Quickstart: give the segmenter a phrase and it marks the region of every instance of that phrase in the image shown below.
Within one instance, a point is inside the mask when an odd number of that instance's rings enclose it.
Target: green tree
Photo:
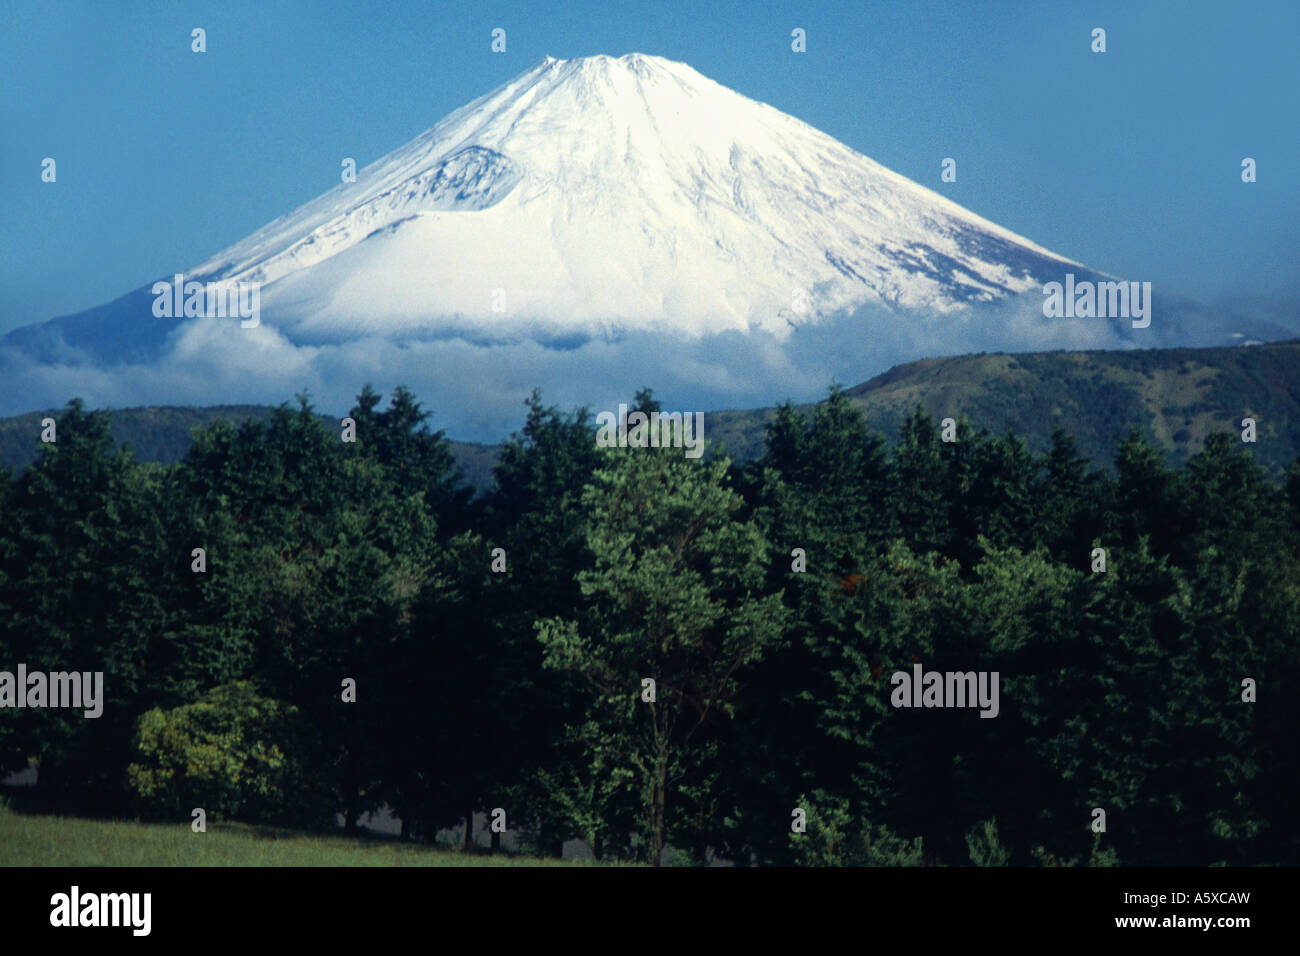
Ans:
[[[142,812],[174,819],[188,817],[194,808],[203,808],[210,818],[321,827],[333,825],[334,793],[321,775],[321,742],[298,709],[259,695],[250,681],[217,686],[195,702],[167,711],[152,709],[139,717],[128,777]]]
[[[413,426],[410,416],[371,417],[354,447],[324,427],[304,397],[295,411],[281,405],[266,422],[245,422],[237,431],[225,425],[199,435],[178,479],[192,506],[183,530],[192,544],[208,547],[208,580],[192,575],[194,609],[182,633],[233,635],[215,648],[221,677],[261,674],[275,697],[301,709],[333,745],[330,770],[349,828],[386,795],[384,769],[392,763],[384,747],[400,747],[400,727],[410,719],[395,691],[409,671],[406,661],[417,603],[447,585],[439,549],[436,521],[422,491],[407,487],[404,468],[391,449],[402,447],[400,436],[386,435],[384,427],[401,431]],[[355,681],[356,702],[343,700],[343,680]],[[435,448],[427,457],[448,462]],[[177,545],[187,559],[191,548]]]
[[[431,431],[427,424],[432,414],[422,408],[408,388],[399,385],[394,391],[386,409],[379,410],[380,397],[368,383],[363,388],[349,414],[356,424],[356,442],[346,448],[382,465],[400,496],[422,495],[425,505],[446,535],[466,530],[473,512],[469,504],[473,494],[456,465],[444,431]]]
[[[1118,446],[1115,462],[1117,475],[1115,505],[1116,528],[1122,541],[1129,546],[1136,546],[1139,539],[1146,536],[1155,555],[1168,554],[1183,534],[1186,512],[1175,483],[1175,473],[1170,470],[1162,453],[1135,429],[1128,432]]]
[[[1112,484],[1103,473],[1089,469],[1073,438],[1059,428],[1053,431],[1050,449],[1039,461],[1040,466],[1031,489],[1033,526],[1028,545],[1045,547],[1055,561],[1083,570],[1090,568],[1091,542],[1099,538],[1106,544],[1110,530],[1107,518],[1113,494]]]
[[[923,864],[922,838],[918,837],[908,840],[898,837],[885,826],[864,821],[851,811],[849,799],[818,791],[811,796],[799,796],[798,807],[806,812],[806,833],[789,833],[788,840],[792,848],[791,859],[802,866],[919,866]]]
[[[903,424],[894,456],[894,477],[892,506],[901,536],[918,552],[936,551],[949,554],[954,534],[950,519],[956,485],[951,476],[950,453],[945,455],[938,425],[919,405]]]
[[[596,850],[618,843],[594,821],[614,818],[611,808],[591,809],[596,794],[605,792],[605,781],[585,778],[587,735],[563,730],[570,725],[586,726],[574,676],[542,667],[543,647],[536,638],[536,620],[574,614],[583,601],[577,575],[593,565],[586,539],[587,512],[582,503],[583,488],[590,482],[599,461],[594,429],[585,408],[566,414],[544,403],[536,390],[529,397],[524,427],[503,446],[486,506],[485,535],[491,544],[505,549],[508,572],[489,575],[483,601],[494,610],[487,623],[494,652],[494,682],[515,704],[508,708],[491,705],[492,723],[498,730],[489,766],[493,787],[506,798],[537,849],[559,854],[564,838],[579,834]]]
[[[790,619],[781,641],[756,665],[722,751],[734,814],[724,849],[733,859],[753,856],[763,862],[790,862],[793,846],[786,838],[791,796],[817,787],[842,791],[848,784],[849,755],[842,752],[842,742],[821,733],[821,702],[832,692],[830,672],[814,650],[816,637],[831,627],[836,595],[843,597],[868,568],[872,556],[896,530],[888,504],[891,473],[880,437],[869,433],[862,415],[843,391],[834,387],[810,416],[803,416],[789,403],[779,408],[767,431],[767,449],[750,489],[756,513],[774,547],[766,584],[768,593],[783,593]]]
[[[553,618],[538,623],[538,635],[546,649],[545,666],[579,673],[590,687],[590,717],[601,726],[606,744],[623,746],[617,763],[635,769],[644,805],[643,831],[651,859],[657,866],[675,816],[690,820],[690,809],[706,810],[712,775],[703,756],[714,724],[730,717],[747,671],[779,638],[785,615],[779,594],[762,596],[768,547],[757,525],[737,519],[742,499],[726,485],[727,461],[694,462],[672,449],[609,449],[582,501],[590,516],[586,539],[596,566],[578,575],[585,605],[574,618]],[[693,849],[701,853],[707,834],[698,816],[690,824]],[[695,807],[675,808],[672,795],[680,796],[691,786]],[[643,678],[656,681],[654,701],[642,701]]]
[[[4,590],[0,603],[8,607],[0,636],[4,660],[41,671],[103,672],[102,716],[90,720],[74,709],[30,708],[6,714],[9,760],[33,755],[39,761],[39,785],[51,794],[100,809],[120,806],[126,795],[123,776],[134,717],[154,703],[163,680],[155,655],[162,614],[157,588],[163,559],[159,487],[155,473],[138,467],[127,448],[116,451],[104,413],[86,413],[82,401],[74,399],[56,421],[56,442],[41,445],[39,459],[23,473],[10,495],[8,543],[4,549]]]

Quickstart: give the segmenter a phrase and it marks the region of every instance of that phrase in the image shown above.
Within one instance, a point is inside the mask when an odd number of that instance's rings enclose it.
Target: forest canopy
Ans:
[[[1178,469],[1136,430],[1117,437],[1112,472],[1092,468],[1063,430],[1040,456],[1012,432],[994,436],[964,418],[943,427],[918,407],[889,447],[837,388],[808,416],[784,405],[768,425],[763,454],[741,468],[721,455],[696,460],[671,447],[601,447],[592,414],[548,407],[535,392],[484,493],[474,498],[457,474],[446,438],[405,388],[383,401],[368,386],[336,430],[302,398],[259,421],[206,425],[179,463],[142,463],[114,445],[105,415],[71,401],[32,466],[0,478],[0,671],[104,672],[102,716],[34,706],[0,712],[0,771],[39,765],[39,788],[66,807],[188,822],[191,805],[217,818],[323,826],[387,806],[401,818],[404,837],[422,839],[496,807],[539,853],[578,837],[603,857],[774,864],[1180,865],[1300,863],[1300,828],[1294,811],[1300,695],[1300,466],[1270,482],[1238,434],[1217,434]],[[891,675],[915,670],[999,675],[997,714],[891,703]],[[659,412],[652,393],[639,392],[630,407]]]

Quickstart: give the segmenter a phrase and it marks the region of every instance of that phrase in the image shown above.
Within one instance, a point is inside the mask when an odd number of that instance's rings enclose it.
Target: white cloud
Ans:
[[[237,322],[201,318],[182,324],[169,336],[157,359],[147,364],[96,364],[83,353],[67,352],[58,363],[35,363],[12,349],[0,349],[0,415],[61,406],[76,395],[93,407],[152,405],[276,404],[306,390],[320,411],[342,416],[366,381],[385,393],[405,383],[434,414],[433,425],[462,440],[497,441],[521,426],[526,395],[539,385],[547,402],[566,407],[614,408],[642,386],[651,386],[666,408],[694,411],[765,406],[784,400],[807,401],[822,397],[832,380],[851,387],[904,361],[973,352],[1150,347],[1178,344],[1229,344],[1223,332],[1196,333],[1213,341],[1189,342],[1189,328],[1154,322],[1150,330],[1131,330],[1096,319],[1044,319],[1037,293],[1001,304],[936,316],[871,309],[801,328],[781,340],[769,334],[729,332],[690,340],[650,332],[632,333],[615,340],[593,339],[572,348],[551,348],[530,340],[480,344],[461,338],[392,340],[373,336],[322,344],[296,344],[265,320],[255,329],[241,329]]]

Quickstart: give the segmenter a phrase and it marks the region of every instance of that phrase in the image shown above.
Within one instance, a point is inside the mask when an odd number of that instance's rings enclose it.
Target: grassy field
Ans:
[[[401,843],[388,838],[334,836],[234,823],[209,823],[207,833],[192,833],[189,824],[149,824],[130,821],[112,821],[15,812],[0,797],[0,866],[268,866],[272,867],[405,866],[597,866],[589,861],[566,861],[500,854],[468,853],[445,848]]]

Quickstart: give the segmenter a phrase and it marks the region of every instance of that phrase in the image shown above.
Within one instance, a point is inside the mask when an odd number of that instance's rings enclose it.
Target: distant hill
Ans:
[[[975,426],[997,435],[1011,428],[1038,452],[1046,449],[1057,425],[1073,435],[1081,451],[1097,463],[1109,466],[1117,440],[1135,425],[1165,449],[1172,463],[1181,463],[1200,450],[1206,435],[1219,430],[1240,434],[1242,418],[1256,418],[1258,441],[1251,451],[1273,477],[1279,477],[1300,453],[1300,339],[1281,343],[1220,348],[990,354],[928,359],[902,365],[846,391],[865,415],[871,427],[893,441],[902,422],[919,403],[935,418],[967,416]],[[713,412],[706,417],[706,435],[740,461],[761,452],[765,425],[775,416],[775,409]]]
[[[1271,475],[1279,478],[1300,453],[1300,340],[1281,343],[1221,348],[966,355],[907,363],[846,391],[874,429],[893,442],[904,419],[919,402],[935,418],[964,416],[995,435],[1012,428],[1038,452],[1047,448],[1052,430],[1059,425],[1073,435],[1081,451],[1099,464],[1109,465],[1117,439],[1135,425],[1165,449],[1172,463],[1179,464],[1198,451],[1207,435],[1217,430],[1239,433],[1244,416],[1257,419],[1258,442],[1252,450]],[[110,412],[113,434],[143,460],[169,462],[180,459],[191,444],[190,429],[222,419],[266,418],[269,406],[131,407]],[[775,408],[713,412],[706,414],[705,436],[738,461],[748,461],[761,452],[767,423],[775,416]],[[57,412],[35,412],[0,420],[0,463],[22,468],[35,459],[40,418]],[[451,442],[455,459],[472,485],[486,487],[499,452],[496,446]],[[806,415],[815,406],[798,406]],[[322,416],[334,428],[338,421]]]

